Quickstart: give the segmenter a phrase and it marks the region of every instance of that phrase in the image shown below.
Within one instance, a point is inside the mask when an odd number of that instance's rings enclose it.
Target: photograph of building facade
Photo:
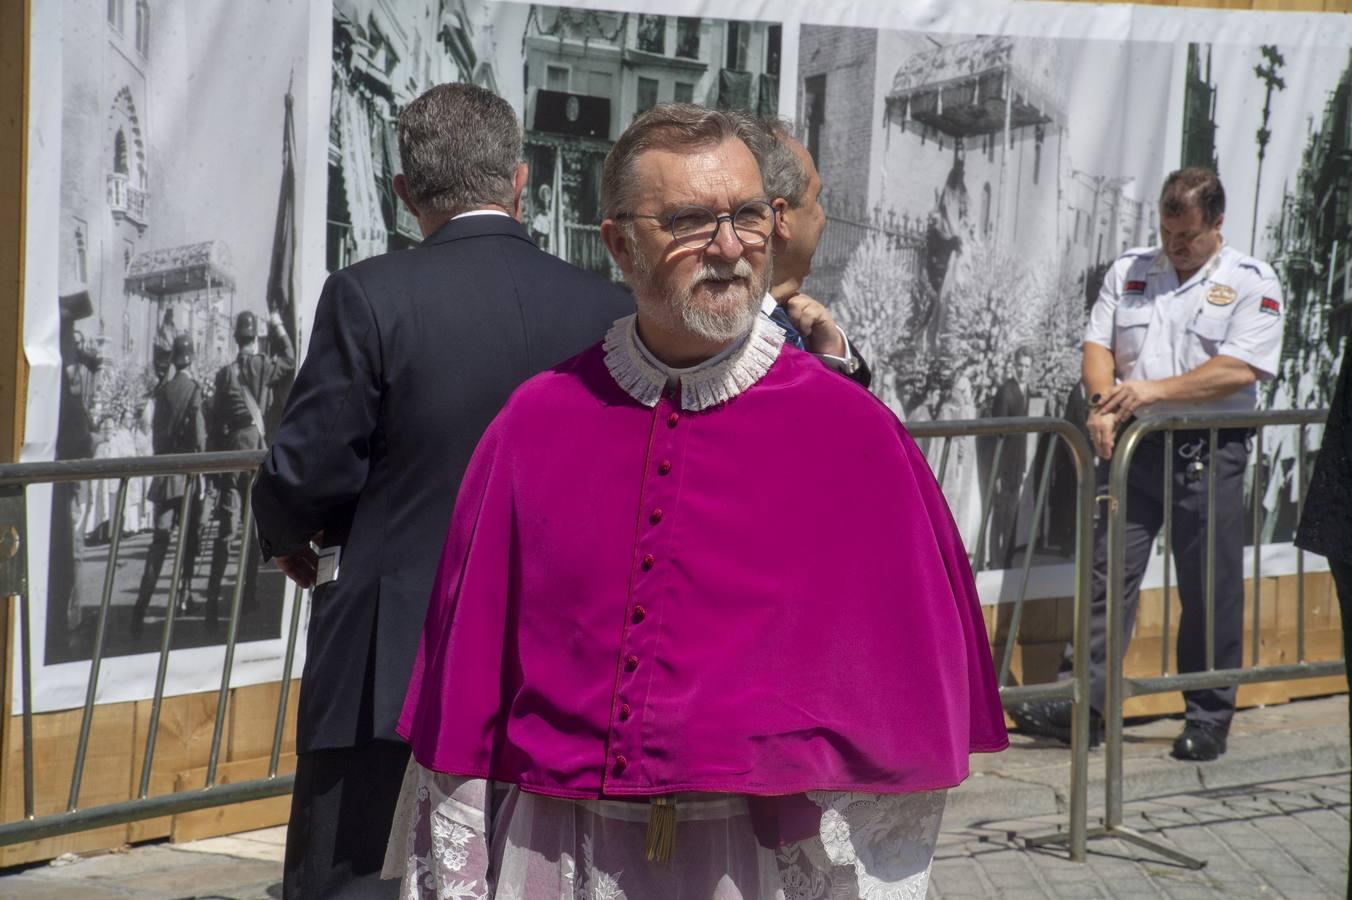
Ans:
[[[178,0],[64,0],[62,11],[62,109],[59,232],[59,307],[62,368],[56,458],[119,457],[213,449],[188,442],[171,450],[155,410],[161,386],[174,376],[171,359],[177,338],[189,379],[198,386],[205,430],[228,440],[228,427],[212,413],[217,373],[231,368],[236,358],[237,318],[246,314],[265,324],[273,310],[284,318],[279,332],[260,326],[253,353],[294,358],[294,257],[276,251],[294,244],[295,173],[301,151],[295,140],[293,96],[303,94],[306,4],[284,2],[268,13],[274,45],[259,45],[253,23],[227,3],[199,4]],[[45,648],[48,663],[88,657],[116,511],[117,482],[62,485],[53,491]],[[107,650],[112,656],[143,652],[154,642],[131,628],[148,552],[154,545],[160,496],[152,479],[129,483]],[[175,631],[176,647],[224,642],[224,634],[205,629],[204,595],[227,591],[236,575],[240,534],[226,534],[213,513],[220,490],[199,485],[201,510],[193,525],[207,551],[182,596],[183,627]],[[185,115],[185,109],[235,109],[237,96],[227,76],[206,67],[215,54],[252,55],[254,97],[269,99],[228,115]],[[281,584],[273,571],[245,598],[252,615],[240,634],[248,639],[275,635],[280,626]],[[151,615],[164,615],[170,566],[149,582]],[[284,402],[286,386],[279,381],[262,399],[269,417]],[[214,546],[224,539],[228,556],[209,566]],[[277,234],[258,225],[276,220]]]
[[[532,5],[522,41],[526,76],[525,92],[526,156],[531,169],[525,220],[542,248],[582,267],[617,278],[599,238],[600,169],[611,146],[636,115],[659,102],[680,101],[773,115],[777,110],[784,28],[778,24],[596,11]]]
[[[468,82],[499,92],[490,6],[480,0],[335,0],[333,7],[333,60],[328,149],[327,269],[333,271],[361,259],[418,244],[423,239],[416,221],[398,201],[390,184],[399,167],[396,120],[403,107],[433,85],[450,82]]]
[[[1286,317],[1280,378],[1269,386],[1266,401],[1276,408],[1318,408],[1328,405],[1352,323],[1352,265],[1347,254],[1352,234],[1352,55],[1347,55],[1335,86],[1325,92],[1319,116],[1309,115],[1298,168],[1275,167],[1284,186],[1278,213],[1266,223],[1268,258],[1278,274],[1285,293]],[[1301,447],[1295,429],[1279,429],[1265,450],[1264,537],[1289,539],[1297,520],[1300,485],[1295,463]],[[1319,446],[1317,440],[1307,442],[1306,449]]]

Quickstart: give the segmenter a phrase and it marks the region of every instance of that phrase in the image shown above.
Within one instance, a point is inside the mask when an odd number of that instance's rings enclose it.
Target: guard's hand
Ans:
[[[1119,417],[1113,413],[1104,413],[1101,406],[1088,414],[1086,423],[1091,443],[1096,453],[1103,459],[1110,459],[1114,449]]]
[[[808,350],[814,353],[844,357],[847,350],[845,340],[825,306],[814,298],[802,293],[796,293],[785,300],[783,305],[790,320],[803,337]]]
[[[1163,392],[1155,381],[1124,381],[1111,388],[1103,397],[1098,409],[1099,413],[1112,413],[1123,421],[1135,415],[1141,407],[1151,404],[1163,399]]]
[[[292,581],[303,588],[310,588],[314,586],[317,574],[317,554],[311,549],[307,547],[287,556],[273,557],[279,569]]]

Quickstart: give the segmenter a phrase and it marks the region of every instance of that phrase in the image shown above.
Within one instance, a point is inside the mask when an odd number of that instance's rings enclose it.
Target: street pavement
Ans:
[[[1027,848],[1024,839],[1065,831],[1070,754],[1056,743],[1013,734],[1010,751],[973,758],[973,777],[951,793],[933,869],[930,896],[936,900],[997,897],[1019,900],[1038,898],[1319,898],[1344,896],[1349,839],[1348,699],[1338,696],[1239,712],[1232,729],[1229,752],[1215,763],[1184,763],[1169,758],[1168,749],[1182,723],[1170,718],[1130,724],[1124,749],[1124,824],[1156,842],[1204,860],[1207,866],[1196,871],[1116,837],[1090,840],[1087,863],[1072,863],[1064,847]],[[0,898],[145,898],[149,900],[262,900],[279,897],[284,829],[274,829],[186,844],[151,843],[113,852],[0,872]],[[1103,812],[1103,750],[1092,752],[1089,801],[1092,827]]]

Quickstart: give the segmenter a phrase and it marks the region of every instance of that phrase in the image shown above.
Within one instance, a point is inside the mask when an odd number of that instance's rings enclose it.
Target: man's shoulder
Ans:
[[[1227,261],[1230,265],[1231,277],[1239,281],[1256,279],[1261,280],[1277,280],[1277,274],[1270,264],[1263,260],[1243,253],[1227,245],[1222,252]]]
[[[1131,272],[1143,272],[1147,271],[1156,264],[1162,253],[1162,248],[1157,246],[1144,246],[1130,249],[1121,254],[1113,263],[1111,267],[1124,273]]]

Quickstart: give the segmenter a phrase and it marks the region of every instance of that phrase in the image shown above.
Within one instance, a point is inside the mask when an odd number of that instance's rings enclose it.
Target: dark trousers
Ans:
[[[250,488],[252,473],[242,472],[220,476],[218,483],[219,494],[213,515],[218,525],[213,543],[206,598],[206,613],[209,623],[214,623],[219,615],[223,580],[230,554],[230,545],[237,532],[241,540],[246,539],[242,533],[244,500]],[[241,604],[243,609],[254,609],[258,601],[256,593],[257,574],[260,562],[260,551],[256,540],[250,539],[241,546],[238,572],[245,578]],[[226,598],[227,610],[231,600]]]
[[[181,497],[168,499],[154,504],[155,515],[154,528],[133,613],[136,620],[143,619],[150,599],[158,582],[171,542],[173,529],[178,526],[181,507]],[[198,554],[198,530],[200,523],[201,507],[200,500],[195,498],[189,501],[189,515],[185,540],[183,566],[179,588],[180,596],[187,596],[191,587],[196,558]]]
[[[331,898],[398,898],[400,881],[379,879],[399,792],[411,749],[402,742],[374,740],[357,747],[318,750],[298,754],[292,806],[288,826],[284,865],[283,896],[287,900],[324,900]]]
[[[1182,673],[1207,670],[1206,641],[1207,465],[1216,465],[1216,511],[1214,617],[1214,668],[1223,670],[1242,666],[1244,497],[1244,473],[1248,456],[1246,433],[1238,430],[1220,431],[1215,461],[1207,460],[1206,433],[1177,432],[1173,459],[1165,463],[1163,435],[1146,440],[1136,452],[1128,478],[1124,561],[1124,650],[1133,631],[1140,585],[1165,518],[1163,481],[1167,467],[1172,483],[1171,547],[1182,609],[1177,638],[1177,669]],[[1091,707],[1102,715],[1105,699],[1107,556],[1107,514],[1101,512],[1096,522],[1090,619]],[[1236,687],[1184,691],[1188,721],[1205,722],[1227,730],[1233,715]],[[1107,491],[1109,464],[1102,460],[1097,472],[1100,495]],[[1072,651],[1068,647],[1060,667],[1063,674],[1071,672]],[[1198,454],[1190,460],[1179,451],[1198,447]],[[1200,471],[1188,471],[1193,458],[1205,464]]]

